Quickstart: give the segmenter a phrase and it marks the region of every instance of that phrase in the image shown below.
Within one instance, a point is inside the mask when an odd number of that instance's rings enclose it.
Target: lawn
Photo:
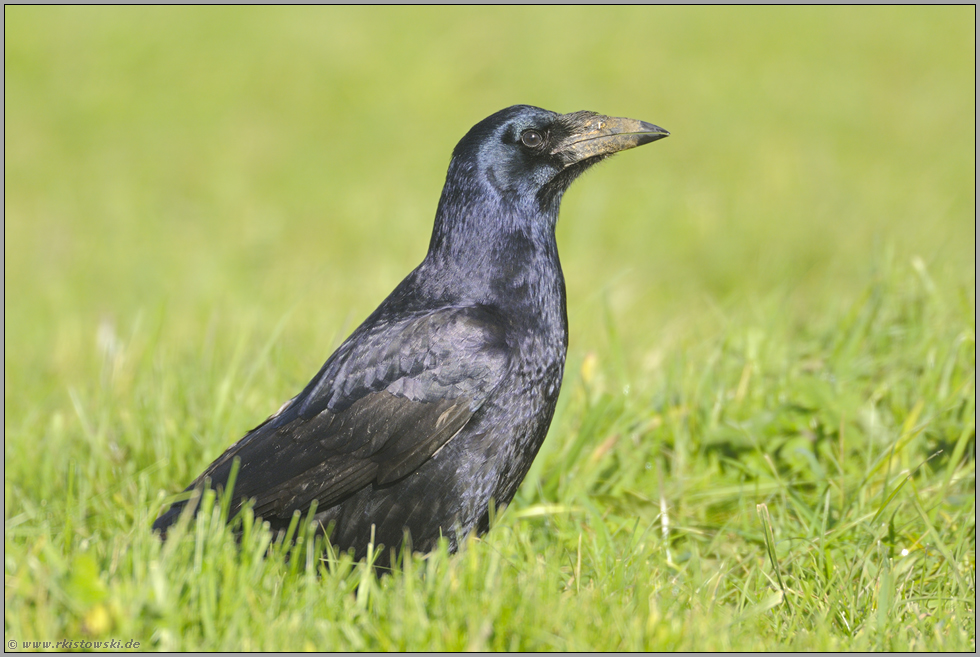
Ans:
[[[10,650],[74,648],[161,650],[976,650],[975,460],[976,186],[975,7],[414,8],[34,7],[5,7],[4,392],[5,647]],[[271,535],[246,514],[241,544],[224,526],[221,499],[164,545],[149,530],[164,503],[233,442],[300,390],[337,345],[423,257],[451,149],[469,126],[516,102],[567,112],[584,109],[649,121],[672,131],[667,140],[619,155],[577,181],[565,198],[557,234],[569,296],[570,350],[559,407],[548,438],[513,503],[459,554],[414,555],[384,578],[308,536],[298,521],[296,543]]]

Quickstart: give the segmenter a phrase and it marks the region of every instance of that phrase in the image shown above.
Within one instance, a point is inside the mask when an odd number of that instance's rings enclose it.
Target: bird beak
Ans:
[[[642,121],[626,118],[609,117],[586,111],[562,115],[559,121],[568,132],[568,136],[556,145],[552,153],[562,157],[566,167],[593,157],[604,157],[667,137],[670,133],[661,127]]]

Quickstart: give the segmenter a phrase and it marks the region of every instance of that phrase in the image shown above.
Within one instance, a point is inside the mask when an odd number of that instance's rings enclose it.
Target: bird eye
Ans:
[[[539,148],[544,142],[544,138],[542,134],[536,130],[530,129],[524,131],[521,135],[521,141],[526,147],[533,148]]]

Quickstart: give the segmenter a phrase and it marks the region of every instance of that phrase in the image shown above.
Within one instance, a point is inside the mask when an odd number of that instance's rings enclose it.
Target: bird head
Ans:
[[[668,137],[668,131],[649,123],[632,119],[611,117],[588,111],[560,114],[532,106],[518,105],[497,112],[475,125],[459,143],[454,151],[449,178],[453,178],[453,171],[477,181],[484,187],[483,194],[490,194],[507,204],[536,205],[539,212],[556,215],[562,195],[577,176],[596,163],[618,152]]]
[[[516,105],[500,111],[477,123],[455,147],[436,215],[427,261],[452,264],[452,269],[487,269],[491,260],[501,276],[526,261],[526,248],[549,253],[556,251],[555,232],[562,196],[572,182],[589,167],[618,152],[664,138],[670,133],[660,127],[638,120],[610,117],[587,111],[561,114],[526,105]]]

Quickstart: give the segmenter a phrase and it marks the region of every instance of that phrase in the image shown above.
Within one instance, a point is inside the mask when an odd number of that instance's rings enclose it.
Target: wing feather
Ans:
[[[241,461],[234,497],[239,502],[254,498],[256,514],[289,518],[295,510],[305,511],[315,499],[320,509],[332,506],[369,485],[386,485],[416,471],[471,420],[506,373],[509,363],[505,320],[487,305],[461,308],[446,308],[393,322],[373,322],[370,328],[360,328],[342,345],[300,395],[226,451],[187,489],[224,486],[236,457]],[[164,529],[179,513],[177,505],[155,523]]]

